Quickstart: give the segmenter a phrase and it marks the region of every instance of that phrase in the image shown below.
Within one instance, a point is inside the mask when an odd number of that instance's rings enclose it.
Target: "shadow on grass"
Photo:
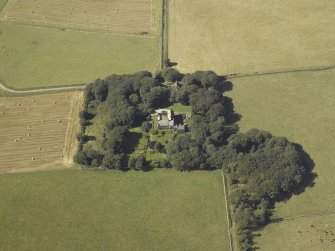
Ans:
[[[129,132],[129,134],[127,136],[127,148],[125,153],[128,154],[130,154],[134,152],[139,146],[140,139],[145,136],[141,133],[135,132]]]

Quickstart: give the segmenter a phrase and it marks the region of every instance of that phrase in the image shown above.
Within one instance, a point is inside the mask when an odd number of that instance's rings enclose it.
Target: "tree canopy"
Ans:
[[[232,99],[223,95],[222,90],[229,89],[225,78],[217,75],[211,71],[199,71],[189,74],[182,74],[173,68],[164,68],[162,72],[156,73],[154,77],[150,72],[144,71],[133,74],[123,75],[112,75],[103,80],[99,79],[87,85],[85,89],[83,110],[80,114],[82,129],[77,136],[80,143],[79,150],[75,157],[76,162],[88,167],[102,167],[106,169],[148,171],[154,168],[174,168],[179,171],[208,170],[222,169],[228,179],[231,190],[229,200],[233,207],[233,218],[237,225],[241,250],[250,250],[252,246],[252,232],[267,221],[271,212],[271,205],[275,202],[296,192],[299,186],[303,186],[307,176],[311,175],[311,170],[306,161],[307,154],[295,144],[290,142],[284,137],[275,137],[271,133],[255,129],[243,133],[239,132],[238,121],[241,116],[234,111]],[[155,109],[169,106],[175,103],[191,106],[191,115],[188,121],[189,131],[182,133],[176,133],[165,145],[159,142],[154,143],[154,151],[167,156],[158,160],[149,160],[142,154],[135,156],[130,154],[129,143],[133,134],[129,130],[135,126],[140,128],[144,133],[148,133],[151,128],[150,115]],[[103,140],[100,151],[83,147],[89,139],[85,133],[86,122],[92,118],[89,111],[91,107],[96,107],[105,103],[107,122],[102,136]],[[174,86],[170,86],[171,82],[176,82]]]

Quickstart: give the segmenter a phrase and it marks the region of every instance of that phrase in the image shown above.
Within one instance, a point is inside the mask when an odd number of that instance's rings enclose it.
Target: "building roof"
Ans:
[[[176,131],[183,132],[185,131],[185,126],[180,124],[178,126],[177,124],[174,128]]]
[[[159,114],[166,113],[168,117],[168,120],[172,120],[172,113],[173,113],[171,109],[157,109],[159,110],[155,110],[156,114]]]
[[[165,120],[161,120],[159,121],[158,122],[158,126],[160,127],[164,127],[168,128],[169,127],[173,127],[174,123],[174,122],[172,119],[171,121]]]

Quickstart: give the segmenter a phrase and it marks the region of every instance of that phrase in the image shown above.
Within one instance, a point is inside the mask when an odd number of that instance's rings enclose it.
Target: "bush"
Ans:
[[[150,131],[151,127],[152,127],[150,122],[146,121],[144,121],[141,126],[141,130],[147,133],[148,132]]]

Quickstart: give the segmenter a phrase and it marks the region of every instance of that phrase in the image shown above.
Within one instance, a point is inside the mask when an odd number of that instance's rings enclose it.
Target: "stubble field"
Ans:
[[[156,0],[114,0],[110,1],[104,0],[68,0],[56,1],[26,0],[22,1],[10,0],[2,12],[0,19],[4,21],[23,24],[62,28],[69,28],[79,30],[98,30],[126,34],[143,33],[157,33],[157,28],[156,16],[159,6]]]
[[[184,72],[192,72],[196,70],[213,70],[220,74],[249,73],[267,71],[274,71],[328,65],[335,65],[335,51],[334,47],[335,39],[334,27],[335,19],[335,2],[326,0],[317,1],[309,0],[286,0],[282,1],[268,0],[255,1],[229,0],[171,0],[169,14],[169,55],[171,60],[178,63],[178,68]]]
[[[15,172],[65,167],[71,165],[73,155],[76,150],[76,141],[75,136],[79,129],[79,123],[78,114],[82,101],[82,92],[69,92],[67,93],[48,94],[19,97],[4,97],[0,99],[0,133],[1,137],[0,166],[0,172]]]
[[[335,198],[334,194],[335,186],[335,159],[334,155],[335,141],[335,103],[334,99],[335,87],[335,70],[327,71],[294,73],[232,79],[234,87],[230,95],[233,99],[236,110],[243,116],[239,123],[243,132],[254,127],[269,131],[278,136],[286,136],[289,140],[302,145],[315,164],[314,171],[317,175],[314,186],[306,189],[304,193],[294,196],[287,202],[277,204],[274,212],[273,219],[279,219],[279,222],[268,225],[260,232],[261,236],[256,238],[257,246],[264,250],[276,251],[287,250],[304,250],[308,251],[317,250],[335,250],[335,239],[331,232],[335,235]],[[299,216],[294,219],[284,219]]]

